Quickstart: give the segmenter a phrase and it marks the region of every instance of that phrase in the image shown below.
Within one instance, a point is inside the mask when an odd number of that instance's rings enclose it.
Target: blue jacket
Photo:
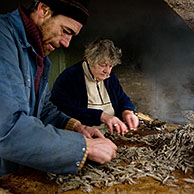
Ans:
[[[82,62],[80,62],[64,70],[55,81],[52,91],[51,100],[60,110],[73,117],[79,120],[84,124],[89,126],[96,125],[96,126],[101,124],[100,118],[102,113],[102,110],[87,108],[88,104],[88,99],[85,81],[84,74],[82,66]],[[124,92],[116,76],[111,71],[110,77],[104,81],[113,107],[116,115],[121,119],[121,115],[124,110],[133,110],[134,112],[134,107],[130,99]]]
[[[35,99],[34,85],[34,81],[36,70],[36,54],[34,50],[27,40],[23,24],[18,10],[13,11],[15,12],[0,16],[0,176],[10,173],[26,166],[44,171],[63,174],[64,173],[73,173],[77,172],[78,167],[84,156],[86,148],[85,138],[79,133],[63,130],[70,118],[61,112],[57,111],[56,107],[49,101],[50,93],[48,87],[48,75],[50,67],[50,63],[47,57],[44,59],[45,66],[43,75],[41,78],[39,90],[39,98]]]

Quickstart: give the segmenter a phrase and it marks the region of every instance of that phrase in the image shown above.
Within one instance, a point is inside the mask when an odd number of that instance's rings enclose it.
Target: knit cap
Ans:
[[[88,15],[89,15],[88,10],[89,0],[40,0],[41,2],[46,4],[51,10],[59,14],[61,14],[71,18],[79,22],[84,25],[86,23]]]

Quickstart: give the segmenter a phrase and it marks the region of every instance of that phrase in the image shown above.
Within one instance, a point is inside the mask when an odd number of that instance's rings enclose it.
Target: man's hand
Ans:
[[[123,111],[122,115],[123,119],[131,130],[136,130],[139,124],[139,120],[137,116],[131,111],[127,110],[126,110],[124,111]]]
[[[74,128],[74,130],[84,135],[85,137],[90,138],[94,137],[105,138],[101,132],[96,128],[83,125],[81,123],[77,123]]]
[[[118,118],[114,116],[112,116],[104,112],[103,112],[101,116],[101,122],[105,123],[109,128],[110,130],[111,135],[113,134],[113,130],[116,130],[117,132],[117,134],[126,134],[124,133],[128,132],[127,126]]]
[[[117,147],[112,141],[106,138],[102,138],[90,139],[86,138],[87,143],[88,147],[88,159],[99,163],[102,164],[109,162],[114,158],[116,157],[116,153]]]

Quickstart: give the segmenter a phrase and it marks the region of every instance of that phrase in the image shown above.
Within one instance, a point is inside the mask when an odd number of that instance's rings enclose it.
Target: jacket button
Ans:
[[[80,162],[76,162],[76,166],[79,167],[80,166]]]
[[[85,152],[86,148],[82,148],[82,151]]]

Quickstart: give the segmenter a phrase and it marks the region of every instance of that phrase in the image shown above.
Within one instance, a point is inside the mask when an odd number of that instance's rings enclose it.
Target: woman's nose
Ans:
[[[113,69],[109,66],[108,65],[105,69],[105,71],[108,75],[109,74],[111,73],[111,69]]]

